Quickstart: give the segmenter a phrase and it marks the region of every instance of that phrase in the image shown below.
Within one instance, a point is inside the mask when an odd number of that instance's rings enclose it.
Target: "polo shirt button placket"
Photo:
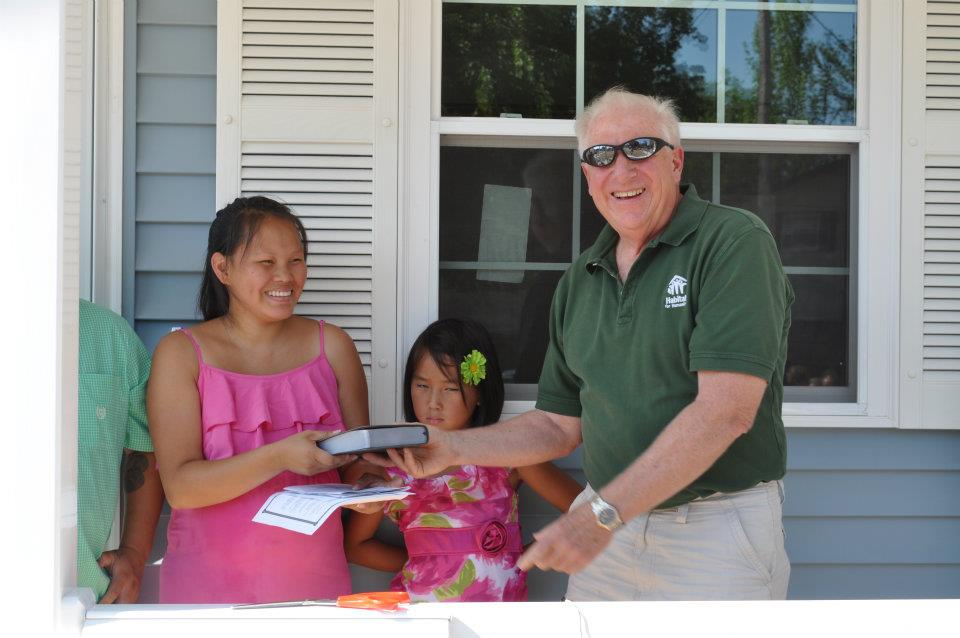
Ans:
[[[632,305],[629,300],[629,295],[627,295],[627,284],[623,284],[620,288],[619,293],[617,321],[617,325],[625,325],[631,323],[633,318],[632,309]]]

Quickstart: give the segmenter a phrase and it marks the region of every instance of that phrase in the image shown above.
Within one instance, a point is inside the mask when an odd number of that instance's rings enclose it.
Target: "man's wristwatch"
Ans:
[[[598,526],[602,527],[611,532],[622,526],[624,523],[619,514],[616,508],[607,502],[597,493],[590,501],[590,506],[593,512]]]

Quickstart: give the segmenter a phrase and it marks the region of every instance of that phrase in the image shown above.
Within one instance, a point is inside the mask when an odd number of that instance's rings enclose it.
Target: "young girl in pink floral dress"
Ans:
[[[527,598],[526,575],[515,566],[523,548],[518,516],[517,483],[523,481],[561,511],[566,511],[582,487],[549,462],[513,470],[470,465],[447,468],[442,474],[417,480],[395,468],[386,468],[385,479],[400,476],[412,491],[411,497],[388,504],[383,511],[372,514],[351,514],[345,532],[345,545],[348,561],[376,569],[398,572],[391,582],[391,589],[407,591],[413,601],[521,601]],[[404,383],[404,413],[407,421],[416,421],[451,431],[496,423],[503,408],[504,390],[499,362],[490,336],[480,324],[467,320],[445,319],[432,323],[415,341],[406,364]],[[404,537],[405,548],[392,546],[373,537],[384,513],[397,524]]]

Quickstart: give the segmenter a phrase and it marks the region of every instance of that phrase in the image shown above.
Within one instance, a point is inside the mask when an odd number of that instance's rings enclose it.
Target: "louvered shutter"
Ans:
[[[907,406],[913,396],[917,402],[915,415],[906,414],[907,424],[930,428],[960,428],[960,1],[927,1],[925,9],[917,5],[905,8],[909,34],[909,20],[915,20],[922,58],[907,55],[911,43],[905,38],[904,93],[905,130],[903,222],[906,240],[904,246],[904,271],[911,274],[918,265],[923,269],[914,277],[905,277],[902,313],[906,330],[919,330],[920,336],[919,349],[912,351],[913,336],[905,333],[902,346],[907,382],[920,384],[916,392],[906,391]],[[921,135],[911,136],[910,116],[922,120]],[[910,245],[909,236],[916,237],[915,247]]]
[[[326,320],[344,328],[355,340],[369,383],[373,420],[394,419],[396,390],[396,309],[397,0],[240,0],[218,3],[218,83],[217,196],[220,206],[238,195],[265,194],[290,204],[308,229],[308,278],[297,313]]]

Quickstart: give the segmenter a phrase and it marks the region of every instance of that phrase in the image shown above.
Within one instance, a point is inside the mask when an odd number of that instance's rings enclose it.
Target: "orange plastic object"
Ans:
[[[347,595],[338,596],[336,603],[338,607],[362,609],[372,609],[384,611],[396,611],[401,604],[406,604],[410,602],[409,595],[405,592],[387,591],[389,592],[376,592],[358,593]]]

